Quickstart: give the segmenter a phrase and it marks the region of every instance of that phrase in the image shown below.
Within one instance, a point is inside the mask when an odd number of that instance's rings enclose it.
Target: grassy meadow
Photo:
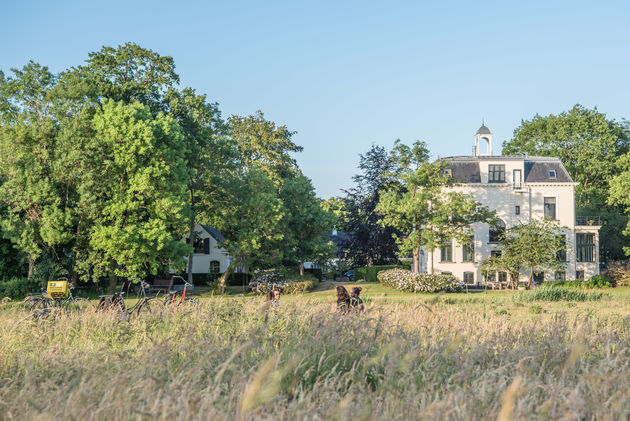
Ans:
[[[282,296],[280,309],[271,309],[261,298],[242,295],[235,290],[227,297],[214,297],[201,291],[199,308],[194,311],[175,311],[132,317],[129,322],[120,322],[113,314],[89,312],[37,321],[30,319],[17,302],[0,304],[0,419],[138,419],[281,419],[457,419],[582,419],[615,420],[630,418],[630,288],[609,289],[599,301],[528,301],[512,292],[483,292],[455,294],[410,294],[397,292],[377,284],[362,284],[366,311],[361,314],[342,315],[331,312],[335,283],[322,283],[317,291],[299,296]]]

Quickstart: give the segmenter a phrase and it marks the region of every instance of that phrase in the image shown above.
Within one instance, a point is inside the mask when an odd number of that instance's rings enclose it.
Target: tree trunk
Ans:
[[[27,277],[30,279],[32,276],[34,272],[35,261],[33,259],[31,254],[29,254],[28,261],[28,273]]]
[[[195,213],[195,198],[194,194],[196,185],[199,180],[199,174],[197,173],[195,180],[191,180],[189,185],[190,195],[190,207],[191,213],[189,235],[189,246],[193,248],[192,252],[188,255],[187,275],[188,274],[187,278],[188,283],[193,284],[192,265],[193,267],[194,241]]]
[[[533,272],[533,266],[530,270],[530,275],[528,281],[528,289],[530,289],[532,288]]]
[[[302,260],[300,263],[300,276],[304,277],[304,263]]]
[[[419,248],[414,248],[413,251],[413,272],[416,273],[420,273],[419,270]]]
[[[229,276],[234,270],[237,264],[237,259],[233,260],[235,261],[232,261],[220,279],[220,280],[219,288],[222,295],[225,291],[225,287],[227,280]]]
[[[188,256],[187,273],[187,279],[188,283],[193,284],[193,275],[192,271],[193,267],[193,257],[194,249]],[[189,245],[194,248],[194,236],[195,218],[193,212],[190,219],[189,240]]]
[[[109,277],[108,294],[112,294],[115,292],[117,284],[118,279],[114,272],[115,266],[115,262],[112,260],[110,260],[110,270]]]

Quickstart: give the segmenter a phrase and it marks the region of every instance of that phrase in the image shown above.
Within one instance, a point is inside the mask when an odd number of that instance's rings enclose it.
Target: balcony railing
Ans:
[[[601,225],[601,221],[600,216],[576,216],[576,225],[581,226],[597,226]]]

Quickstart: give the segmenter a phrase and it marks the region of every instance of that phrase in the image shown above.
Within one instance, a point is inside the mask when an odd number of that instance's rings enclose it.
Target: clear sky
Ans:
[[[395,140],[426,140],[434,157],[470,154],[473,138],[483,116],[494,135],[494,152],[500,154],[501,142],[510,138],[522,119],[564,111],[577,103],[598,109],[614,119],[630,118],[630,1],[411,1],[407,2],[333,1],[198,1],[18,1],[0,0],[0,69],[6,72],[33,59],[56,72],[83,62],[90,51],[131,41],[174,58],[183,86],[191,86],[219,104],[224,116],[251,114],[260,108],[267,118],[298,132],[293,139],[305,149],[296,157],[305,174],[312,179],[320,198],[341,195],[340,189],[351,187],[351,176],[357,172],[358,154],[366,152],[373,143],[390,148]]]

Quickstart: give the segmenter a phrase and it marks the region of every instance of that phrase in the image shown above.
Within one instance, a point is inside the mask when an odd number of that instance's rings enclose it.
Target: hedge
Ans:
[[[462,291],[464,284],[451,275],[435,274],[417,274],[405,269],[396,268],[385,271],[378,272],[378,279],[382,284],[401,291],[410,292],[458,292]]]
[[[378,282],[378,273],[382,271],[398,268],[401,269],[408,269],[410,265],[378,265],[374,266],[370,266],[357,268],[354,269],[354,280],[365,280],[368,282]]]
[[[37,293],[41,291],[41,285],[38,281],[31,279],[16,277],[0,281],[0,299],[4,297],[9,297],[13,299],[21,299],[25,298],[27,293],[33,292]]]

